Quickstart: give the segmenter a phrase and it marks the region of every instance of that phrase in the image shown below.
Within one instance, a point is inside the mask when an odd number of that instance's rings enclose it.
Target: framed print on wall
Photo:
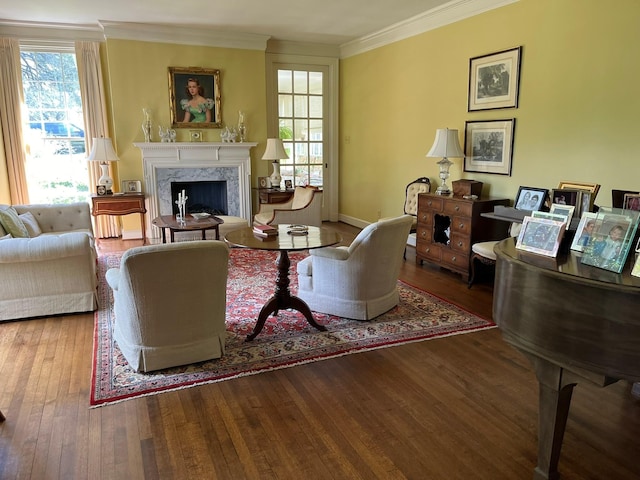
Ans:
[[[173,128],[218,128],[222,127],[221,103],[220,70],[191,67],[186,68],[180,67],[168,67],[171,121]]]
[[[472,111],[505,108],[515,108],[518,104],[518,95],[522,46],[511,49],[470,59],[469,82],[468,111]]]
[[[511,174],[515,119],[505,120],[469,121],[465,122],[465,148],[464,171],[507,175]]]

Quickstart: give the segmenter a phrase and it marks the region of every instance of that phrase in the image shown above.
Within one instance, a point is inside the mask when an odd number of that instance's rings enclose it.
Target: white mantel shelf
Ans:
[[[251,217],[251,164],[250,149],[256,146],[256,142],[146,142],[133,144],[141,150],[147,199],[148,223],[159,215],[170,214],[171,201],[166,173],[170,172],[175,177],[174,171],[189,172],[192,177],[196,173],[199,179],[211,179],[222,172],[222,176],[231,181],[228,185],[229,205],[230,215],[239,216],[249,221]],[[151,228],[148,232],[156,233]]]

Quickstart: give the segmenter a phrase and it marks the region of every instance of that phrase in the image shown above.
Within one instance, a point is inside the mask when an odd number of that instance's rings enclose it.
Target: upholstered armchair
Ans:
[[[389,310],[398,304],[399,296],[397,289],[397,282],[403,258],[403,252],[412,222],[410,214],[399,217],[381,220],[364,228],[348,247],[333,247],[310,250],[310,256],[298,263],[298,297],[305,301],[313,311],[360,320],[370,320]]]
[[[227,280],[229,249],[223,241],[192,241],[131,248],[125,252],[121,260],[120,268],[108,269],[106,279],[114,294],[115,321],[113,335],[129,364],[137,371],[147,372],[221,357],[225,350],[226,285]]]
[[[314,187],[301,187],[299,186],[295,188],[293,196],[289,200],[285,202],[269,204],[261,204],[258,212],[254,217],[254,223],[266,225],[289,224],[298,224],[315,226],[320,227],[322,224],[322,192]]]

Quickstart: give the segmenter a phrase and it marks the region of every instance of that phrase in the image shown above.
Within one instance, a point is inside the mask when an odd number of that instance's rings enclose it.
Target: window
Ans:
[[[292,180],[293,185],[311,185],[319,187],[323,186],[323,173],[324,157],[323,153],[324,123],[324,75],[322,71],[277,69],[278,111],[279,135],[290,158],[281,160],[281,175],[284,180]]]
[[[27,149],[27,160],[26,171],[30,202],[35,203],[67,203],[86,200],[89,191],[82,107],[75,54],[71,45],[68,49],[61,48],[55,51],[49,49],[21,48],[22,79],[25,105],[23,130]]]

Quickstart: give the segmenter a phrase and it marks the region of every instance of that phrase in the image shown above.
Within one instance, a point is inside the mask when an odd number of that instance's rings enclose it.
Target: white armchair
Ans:
[[[400,217],[381,220],[364,228],[353,241],[349,247],[334,247],[310,250],[310,256],[298,263],[298,297],[305,301],[313,311],[360,320],[370,320],[389,310],[398,304],[399,298],[397,283],[402,262],[404,249],[412,221],[412,215],[404,215]]]
[[[296,187],[292,198],[285,202],[269,204],[261,204],[258,212],[254,217],[254,223],[266,225],[289,224],[300,224],[320,227],[322,224],[322,192],[314,187]]]
[[[125,252],[121,260],[120,268],[109,269],[106,274],[107,281],[114,293],[115,323],[113,333],[120,349],[133,369],[144,372],[188,364],[220,357],[224,354],[225,346],[226,285],[228,270],[229,249],[223,241],[191,241],[132,248]]]

